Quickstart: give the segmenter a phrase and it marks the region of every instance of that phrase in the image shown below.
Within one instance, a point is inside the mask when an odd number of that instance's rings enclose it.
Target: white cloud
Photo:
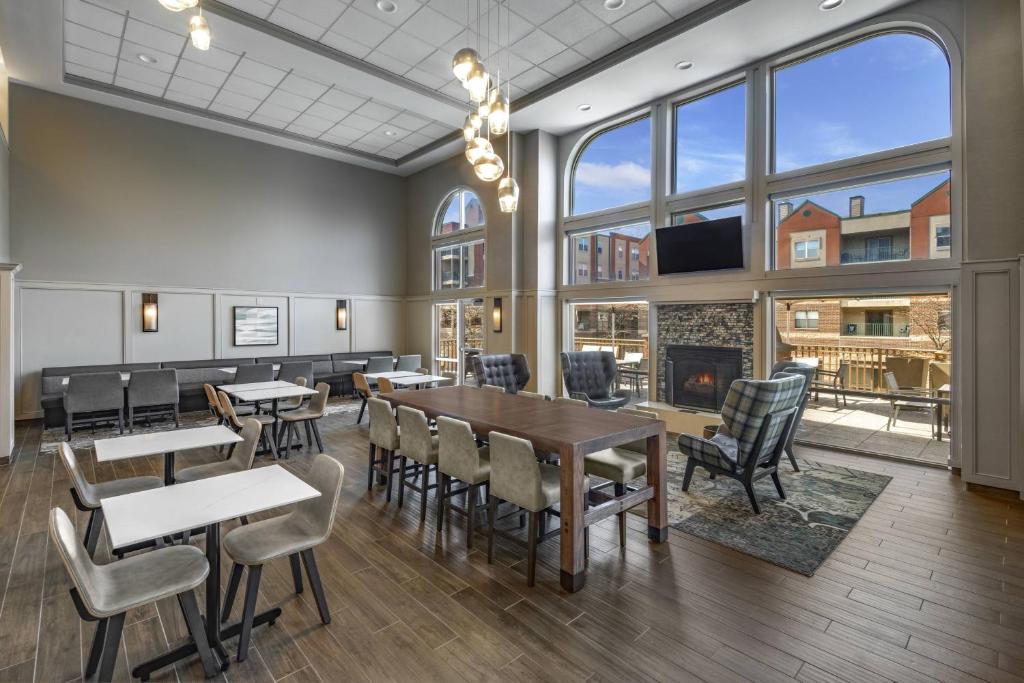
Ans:
[[[650,169],[630,160],[612,165],[598,162],[581,162],[576,169],[575,176],[575,182],[593,188],[627,190],[650,187]]]
[[[855,137],[847,124],[827,121],[822,121],[815,126],[812,132],[813,137],[826,152],[830,159],[837,159],[848,158],[865,154],[871,151],[864,143]]]

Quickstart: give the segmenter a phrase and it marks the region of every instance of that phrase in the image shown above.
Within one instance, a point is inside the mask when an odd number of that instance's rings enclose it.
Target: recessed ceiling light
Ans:
[[[604,8],[611,11],[615,11],[619,10],[623,8],[625,4],[625,0],[604,0],[603,4]]]
[[[144,53],[137,54],[137,58],[141,61],[147,64],[157,64],[157,59],[151,55]]]
[[[676,63],[675,68],[679,70],[686,70],[690,69],[694,66],[694,62],[684,60]]]
[[[392,0],[377,0],[376,5],[377,9],[383,13],[392,14],[396,12],[398,7],[397,3]]]
[[[397,135],[397,132],[393,130],[385,130],[384,133],[386,136],[393,137]]]
[[[836,9],[844,4],[845,0],[822,0],[819,4],[819,9],[823,11],[830,11]]]
[[[589,104],[583,103],[585,104],[582,104],[578,105],[578,110],[584,112],[591,110],[592,106]]]

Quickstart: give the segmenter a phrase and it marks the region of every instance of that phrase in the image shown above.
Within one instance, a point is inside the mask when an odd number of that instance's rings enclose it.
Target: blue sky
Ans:
[[[948,136],[950,132],[949,68],[943,51],[931,41],[911,34],[885,34],[776,72],[777,170],[784,171]],[[745,86],[740,85],[679,107],[677,119],[677,192],[690,191],[743,179],[745,171]],[[643,120],[618,128],[596,139],[583,153],[576,174],[574,213],[580,214],[649,199],[650,188],[650,122]],[[825,197],[826,201],[845,205],[849,194],[864,193],[869,212],[903,209],[942,180],[938,176],[870,186]]]

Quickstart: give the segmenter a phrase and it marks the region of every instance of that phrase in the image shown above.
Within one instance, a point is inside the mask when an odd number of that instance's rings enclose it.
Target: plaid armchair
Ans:
[[[688,457],[682,490],[688,490],[694,469],[699,465],[709,471],[712,477],[721,474],[743,482],[755,512],[760,514],[760,508],[753,490],[753,482],[770,475],[781,498],[786,498],[777,474],[777,466],[783,452],[805,391],[805,378],[798,375],[790,375],[779,379],[765,380],[740,379],[733,382],[722,409],[723,424],[716,435],[710,439],[687,434],[680,435],[678,442],[680,451]]]

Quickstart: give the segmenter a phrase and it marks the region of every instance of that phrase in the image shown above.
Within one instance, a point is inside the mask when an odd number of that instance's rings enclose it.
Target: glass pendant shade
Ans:
[[[499,179],[504,171],[504,163],[498,155],[492,152],[488,152],[474,162],[474,171],[478,178],[486,182],[492,182]]]
[[[461,82],[465,84],[473,67],[479,64],[479,56],[477,52],[471,48],[466,47],[458,51],[453,58],[452,65],[452,71],[456,78]]]
[[[501,211],[507,213],[513,213],[517,210],[519,195],[519,188],[517,182],[512,177],[506,177],[501,179],[498,188],[498,198]]]
[[[470,141],[467,145],[465,154],[467,159],[470,163],[475,165],[480,158],[487,154],[493,154],[493,149],[490,141],[482,137],[477,137]]]
[[[195,15],[189,19],[189,30],[192,44],[196,49],[204,51],[209,50],[211,41],[210,29],[207,20],[201,15]]]
[[[160,4],[165,8],[171,11],[178,12],[196,7],[199,0],[159,0]]]
[[[490,78],[483,65],[478,63],[474,66],[466,80],[465,84],[469,92],[470,100],[477,103],[483,102],[487,98],[490,82]]]
[[[478,116],[482,119],[484,119],[488,117],[490,113],[490,106],[488,101],[484,99],[479,105],[477,111]]]
[[[479,126],[474,124],[474,119],[479,119],[476,115],[471,113],[466,118],[462,131],[464,139],[467,143],[472,141],[476,137],[479,130]]]
[[[490,132],[495,135],[502,135],[508,130],[509,116],[509,103],[508,99],[500,89],[496,88],[491,91],[489,98],[489,111],[488,124]]]

